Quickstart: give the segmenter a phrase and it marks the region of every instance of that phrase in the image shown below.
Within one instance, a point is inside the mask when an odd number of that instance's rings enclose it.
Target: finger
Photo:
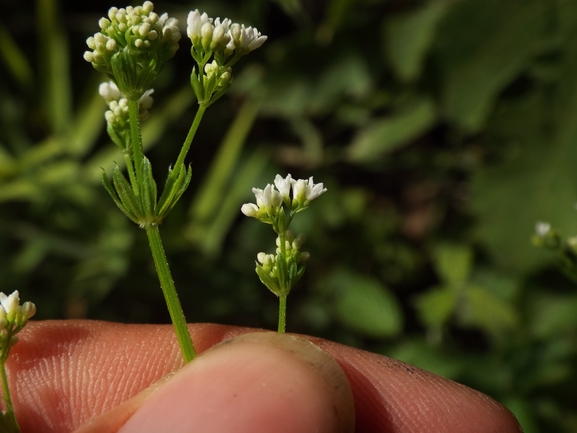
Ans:
[[[354,395],[357,421],[356,432],[417,433],[522,433],[522,429],[511,412],[486,395],[463,385],[441,377],[394,359],[344,346],[333,342],[312,338],[312,341],[337,360],[347,375]]]
[[[267,332],[260,332],[241,336],[218,345],[203,354],[182,369],[153,394],[119,431],[119,433],[155,433],[161,431],[169,431],[173,433],[189,433],[201,431],[248,433],[291,433],[352,433],[354,426],[354,409],[352,395],[346,377],[334,359],[307,340],[297,337]]]
[[[15,357],[8,362],[16,402],[16,410],[23,432],[69,432],[136,395],[151,384],[182,365],[171,326],[129,325],[85,321],[31,322],[21,334],[21,341],[14,349]],[[506,409],[482,394],[450,381],[388,358],[322,340],[312,339],[315,343],[334,357],[346,373],[352,388],[357,414],[357,432],[402,433],[430,432],[463,433],[490,432],[511,433],[521,431],[515,419]],[[190,325],[196,346],[200,352],[224,339],[252,330],[216,325]]]

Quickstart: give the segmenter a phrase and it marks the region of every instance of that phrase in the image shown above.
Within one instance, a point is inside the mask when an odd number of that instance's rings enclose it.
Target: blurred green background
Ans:
[[[559,270],[554,256],[530,244],[536,221],[544,219],[567,235],[577,235],[577,1],[571,0],[209,0],[194,2],[155,2],[155,11],[178,17],[184,35],[187,11],[194,8],[258,27],[270,40],[235,66],[233,89],[208,110],[191,151],[193,184],[161,229],[187,319],[276,329],[277,299],[259,283],[253,264],[258,251],[272,252],[274,236],[269,227],[241,215],[240,204],[254,200],[250,187],[264,187],[277,174],[314,178],[328,187],[328,192],[294,220],[294,231],[307,233],[311,257],[306,275],[288,299],[288,331],[316,335],[406,361],[485,392],[511,408],[527,432],[577,432],[577,289]],[[19,290],[22,298],[38,304],[37,319],[86,318],[130,322],[165,323],[169,321],[144,234],[117,210],[100,183],[101,168],[109,169],[122,158],[104,132],[104,104],[96,90],[103,78],[82,57],[86,38],[98,30],[97,21],[112,6],[127,6],[105,1],[68,2],[23,0],[3,3],[0,21],[0,291]],[[180,50],[155,83],[155,103],[143,137],[160,183],[177,154],[196,109],[188,81],[191,68],[190,43],[184,36]]]

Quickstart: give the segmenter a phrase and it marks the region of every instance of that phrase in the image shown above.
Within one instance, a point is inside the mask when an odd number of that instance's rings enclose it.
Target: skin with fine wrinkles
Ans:
[[[9,379],[12,387],[16,413],[23,433],[69,433],[101,415],[108,416],[110,410],[136,396],[152,384],[181,367],[182,362],[172,328],[168,325],[133,325],[88,321],[46,321],[29,323],[23,331],[8,363]],[[498,433],[515,433],[523,431],[510,412],[487,396],[464,386],[395,360],[321,339],[306,337],[335,359],[344,372],[350,384],[355,404],[357,433]],[[197,324],[188,326],[199,353],[226,339],[258,330],[218,325]],[[149,397],[143,397],[131,410],[136,410]]]

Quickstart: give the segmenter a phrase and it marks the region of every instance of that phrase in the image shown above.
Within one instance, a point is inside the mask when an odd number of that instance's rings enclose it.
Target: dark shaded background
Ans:
[[[274,237],[271,228],[239,214],[241,204],[253,200],[250,188],[271,182],[276,173],[313,178],[328,187],[328,192],[294,220],[294,231],[307,233],[310,258],[306,275],[289,298],[288,330],[316,335],[404,360],[488,393],[515,411],[527,432],[577,432],[576,398],[577,294],[574,284],[559,271],[554,256],[530,244],[536,221],[547,220],[565,236],[576,235],[577,168],[577,2],[548,0],[338,0],[322,1],[276,0],[156,2],[156,11],[178,17],[184,35],[187,11],[194,8],[258,27],[270,40],[235,66],[232,91],[208,110],[190,154],[194,182],[161,229],[187,319],[275,329],[278,303],[253,273],[256,253],[273,251]],[[98,30],[97,22],[115,2],[2,1],[0,31],[0,291],[18,291],[38,306],[37,318],[87,318],[128,322],[167,323],[169,319],[146,243],[146,236],[118,211],[100,184],[101,167],[108,171],[121,157],[106,136],[98,84],[103,80],[82,57],[86,38]],[[196,105],[188,81],[192,63],[189,41],[183,37],[180,50],[155,83],[155,105],[143,133],[159,184],[176,156],[194,115]]]

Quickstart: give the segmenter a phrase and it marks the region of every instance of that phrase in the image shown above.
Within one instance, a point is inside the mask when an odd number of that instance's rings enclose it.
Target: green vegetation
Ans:
[[[266,251],[271,242],[270,229],[241,216],[240,205],[252,199],[251,187],[263,187],[277,174],[321,180],[328,189],[322,200],[293,222],[295,233],[307,232],[308,270],[289,299],[288,331],[313,334],[398,358],[484,391],[512,409],[527,432],[577,432],[577,288],[565,263],[531,243],[536,221],[546,221],[566,236],[577,235],[577,1],[546,0],[331,0],[323,3],[288,0],[203,1],[195,3],[155,1],[156,9],[177,17],[183,30],[190,7],[254,25],[270,39],[243,64],[228,93],[214,104],[200,128],[188,158],[192,166],[191,186],[162,226],[164,243],[187,319],[276,328],[277,304],[254,275],[254,252]],[[16,291],[39,307],[36,318],[87,318],[132,322],[169,323],[144,234],[119,212],[101,184],[101,172],[124,162],[119,149],[107,139],[104,117],[105,104],[96,89],[103,79],[82,57],[86,38],[95,32],[97,19],[105,13],[101,4],[37,0],[34,15],[23,2],[4,6],[0,40],[0,291]],[[150,119],[143,126],[143,142],[155,167],[167,167],[176,156],[193,117],[196,103],[190,84],[190,42],[183,37],[180,49],[157,78]]]

